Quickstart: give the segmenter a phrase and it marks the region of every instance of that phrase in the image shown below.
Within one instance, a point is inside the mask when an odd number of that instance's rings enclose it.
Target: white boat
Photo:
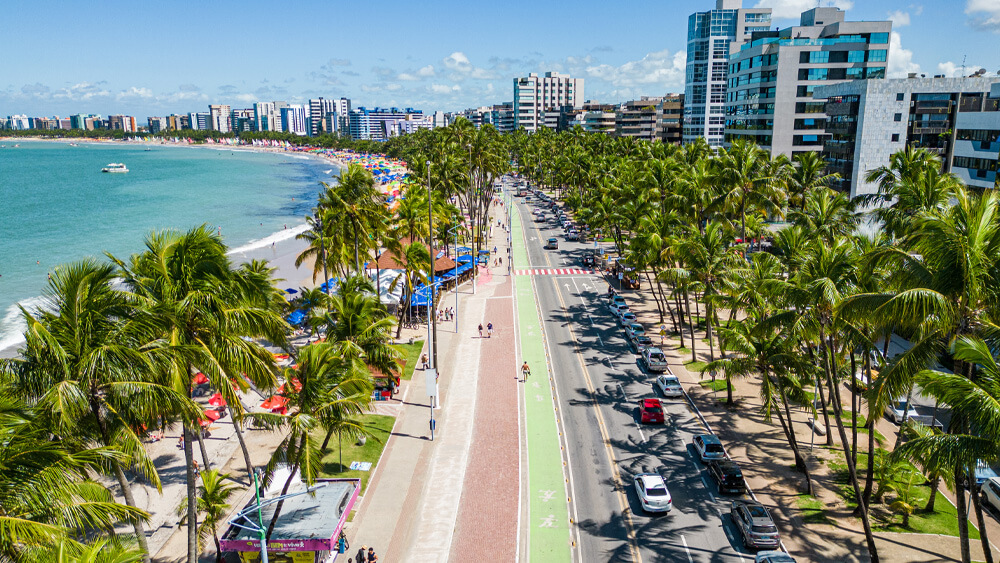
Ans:
[[[109,163],[106,167],[102,169],[102,172],[107,173],[125,173],[129,171],[124,163]]]

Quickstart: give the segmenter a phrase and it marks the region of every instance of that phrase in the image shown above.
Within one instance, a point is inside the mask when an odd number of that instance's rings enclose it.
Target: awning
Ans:
[[[456,248],[456,252],[461,258],[461,255],[468,255],[472,253],[472,249],[468,247],[463,246]]]
[[[219,412],[215,410],[205,410],[203,414],[205,418],[213,422],[217,421],[222,416]]]
[[[208,401],[209,405],[215,406],[217,407],[226,406],[227,402],[225,400],[222,396],[221,393],[217,392]]]
[[[270,397],[261,404],[261,408],[274,411],[275,410],[284,408],[288,404],[288,399],[280,395],[275,395]]]
[[[301,324],[306,318],[306,314],[305,310],[301,309],[295,311],[291,314],[286,319],[289,324],[296,325]]]
[[[202,372],[198,372],[193,379],[193,383],[197,385],[205,384],[209,382],[208,378]]]

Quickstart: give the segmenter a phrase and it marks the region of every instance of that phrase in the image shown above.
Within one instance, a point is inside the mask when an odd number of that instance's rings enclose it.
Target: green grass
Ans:
[[[401,376],[402,380],[410,380],[419,362],[421,351],[423,347],[423,340],[418,340],[411,344],[400,344],[392,346],[402,353],[402,358],[405,362],[405,367]]]
[[[714,381],[714,382],[710,379],[703,380],[698,383],[705,388],[712,391],[726,391],[726,380],[721,378]]]
[[[842,410],[841,417],[848,435],[851,433],[852,411],[846,410]],[[868,428],[866,427],[867,419],[862,413],[858,413],[857,418],[858,434],[868,434]],[[876,428],[875,433],[875,439],[878,444],[883,445],[887,443],[886,439]],[[831,424],[835,424],[835,420],[831,420]],[[834,416],[831,411],[831,416]],[[821,417],[823,415],[819,413]]]
[[[822,502],[818,499],[807,494],[801,494],[796,497],[796,502],[803,516],[803,521],[807,524],[834,524],[833,520],[827,515]]]
[[[319,476],[326,478],[360,478],[362,487],[361,494],[364,494],[368,482],[376,466],[391,432],[395,418],[390,416],[370,414],[361,415],[360,420],[372,433],[363,446],[357,445],[356,440],[343,440],[343,468],[339,462],[341,458],[336,435],[331,438],[328,448],[324,451],[321,462]],[[356,471],[348,469],[352,461],[372,462],[372,468],[368,471]],[[313,435],[321,444],[326,432],[320,430]]]
[[[922,510],[930,497],[930,487],[926,485],[915,485],[910,489],[913,505],[918,508],[910,517],[909,529],[901,527],[902,515],[889,511],[888,506],[898,498],[894,491],[890,491],[885,494],[882,503],[873,503],[870,509],[872,528],[877,531],[938,534],[958,537],[956,508],[939,491],[935,504],[935,512],[927,513]],[[853,488],[849,482],[849,475],[846,463],[842,461],[842,453],[838,452],[838,458],[827,462],[834,473],[837,491],[846,502],[848,507],[853,510],[856,506]],[[863,491],[867,458],[867,454],[859,451],[857,464],[859,475],[859,485]],[[979,534],[973,523],[974,515],[970,510],[969,533],[970,539],[979,539]]]
[[[702,372],[707,364],[704,362],[696,360],[690,360],[684,364],[690,371],[700,373]]]

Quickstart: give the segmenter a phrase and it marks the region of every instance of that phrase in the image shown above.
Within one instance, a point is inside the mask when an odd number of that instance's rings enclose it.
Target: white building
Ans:
[[[281,129],[282,131],[305,136],[308,132],[306,126],[306,108],[301,105],[289,105],[280,109],[281,118]]]
[[[743,9],[741,0],[716,0],[716,9],[690,14],[688,23],[686,77],[684,99],[683,143],[690,143],[700,137],[705,138],[711,146],[721,146],[724,140],[725,110],[728,59],[731,52],[750,39],[751,33],[770,30],[771,14],[770,8]]]
[[[1000,76],[992,85],[988,94],[981,96],[972,94],[964,95],[961,100],[955,128],[956,136],[954,147],[951,171],[969,186],[981,188],[1000,188]]]
[[[20,115],[8,116],[3,127],[11,130],[26,130],[30,129],[30,121],[27,115]]]
[[[581,107],[584,100],[584,79],[553,72],[547,72],[541,78],[534,72],[525,77],[513,79],[514,91],[513,109],[516,128],[523,128],[530,132],[536,132],[540,126],[544,126],[544,120],[546,112],[557,111],[564,106]]]
[[[228,105],[213,104],[209,106],[209,129],[225,133],[232,131],[231,122],[231,107]]]
[[[331,131],[325,131],[328,114],[336,114],[337,110],[337,100],[320,98],[316,99],[309,99],[308,104],[310,121],[309,128],[309,135],[314,137],[326,132],[333,132]]]
[[[257,102],[253,104],[255,130],[259,132],[268,131],[280,131],[280,116],[273,102]]]

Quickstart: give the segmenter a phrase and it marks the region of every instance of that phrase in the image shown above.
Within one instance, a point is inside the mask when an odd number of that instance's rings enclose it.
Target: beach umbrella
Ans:
[[[198,372],[193,380],[194,384],[199,385],[204,384],[209,382],[208,378],[203,373],[199,372]]]
[[[205,418],[213,422],[217,421],[222,416],[219,412],[215,410],[205,410],[203,414],[204,414]]]
[[[285,292],[289,294],[293,294],[298,293],[298,290],[293,288],[289,288],[285,289]]]
[[[219,392],[216,392],[208,401],[209,405],[218,407],[225,406],[227,404],[225,400]]]

